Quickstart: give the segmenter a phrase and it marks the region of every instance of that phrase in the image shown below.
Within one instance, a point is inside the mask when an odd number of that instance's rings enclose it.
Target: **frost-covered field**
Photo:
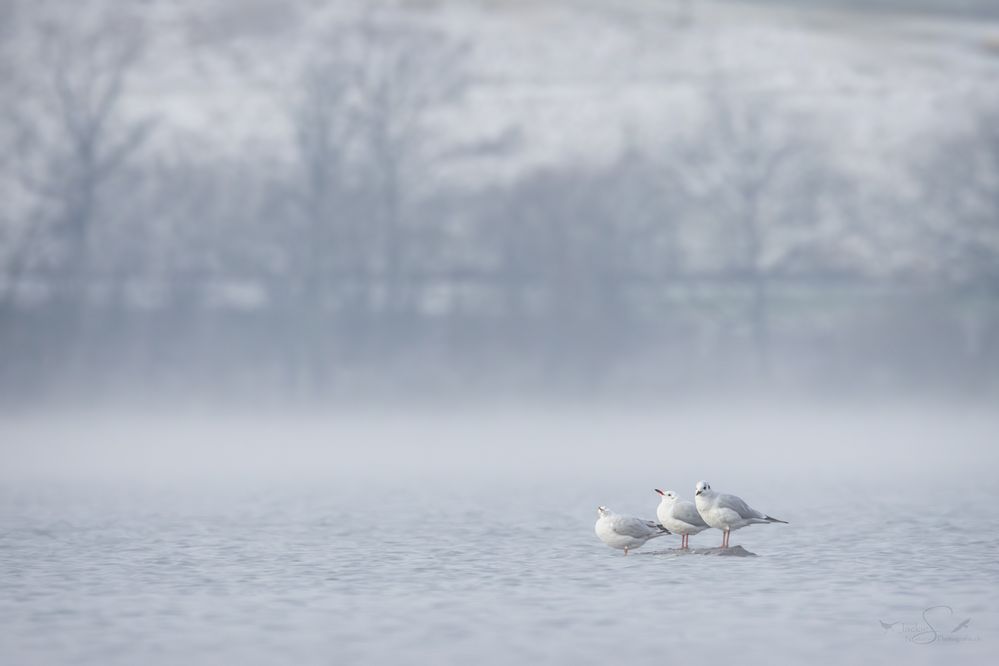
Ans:
[[[997,540],[996,416],[973,410],[901,409],[878,411],[716,409],[633,411],[480,412],[463,417],[424,414],[236,420],[71,418],[61,421],[8,420],[2,430],[3,479],[0,485],[0,652],[4,664],[328,663],[661,663],[698,657],[753,665],[783,662],[990,663],[999,640]],[[669,486],[687,497],[701,477],[790,522],[734,532],[732,541],[759,555],[754,559],[665,554],[669,536],[626,557],[599,544],[592,531],[597,504],[652,517],[657,499],[651,488]],[[692,537],[693,546],[716,546],[718,532]]]
[[[454,167],[450,178],[516,176],[528,168],[580,160],[604,163],[635,143],[644,150],[692,131],[706,114],[704,92],[720,82],[744,95],[748,91],[780,98],[792,110],[815,123],[817,134],[837,136],[836,144],[853,167],[889,178],[892,170],[882,163],[916,147],[925,132],[938,128],[943,116],[956,132],[980,108],[996,101],[994,81],[999,71],[999,25],[996,20],[914,12],[848,11],[820,3],[661,2],[654,0],[611,2],[548,0],[544,2],[441,2],[400,4],[410,19],[442,30],[468,46],[467,69],[471,86],[462,108],[450,112],[440,123],[456,144],[517,138],[516,155],[503,152]],[[350,22],[373,8],[369,3],[336,2],[323,5],[258,3],[258,11],[237,15],[223,2],[214,10],[165,1],[153,7],[155,31],[144,66],[149,74],[135,96],[135,104],[208,147],[239,154],[250,145],[279,140],[288,131],[285,107],[305,64],[338,47],[334,26]]]

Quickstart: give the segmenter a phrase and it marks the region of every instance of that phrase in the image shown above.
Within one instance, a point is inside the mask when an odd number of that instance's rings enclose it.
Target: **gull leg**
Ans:
[[[625,547],[624,550],[624,555],[627,556],[628,552],[628,547]]]

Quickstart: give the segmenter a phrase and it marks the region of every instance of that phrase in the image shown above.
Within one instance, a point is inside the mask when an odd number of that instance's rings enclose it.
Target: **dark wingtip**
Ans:
[[[766,520],[770,522],[780,523],[784,524],[788,524],[788,521],[781,520],[770,516],[765,516]]]

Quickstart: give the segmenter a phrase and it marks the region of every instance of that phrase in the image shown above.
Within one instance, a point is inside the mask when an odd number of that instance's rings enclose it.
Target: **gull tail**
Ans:
[[[788,524],[788,521],[781,520],[767,515],[765,515],[764,520],[769,523],[775,523]]]
[[[659,532],[652,536],[657,536],[673,534],[669,530],[662,525],[653,521],[646,521],[646,525],[650,527],[655,528],[659,530]]]

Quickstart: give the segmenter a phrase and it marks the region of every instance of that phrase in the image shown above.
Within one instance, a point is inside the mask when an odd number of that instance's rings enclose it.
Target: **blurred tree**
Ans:
[[[717,77],[706,95],[706,118],[700,130],[678,146],[673,173],[691,202],[685,210],[702,224],[717,224],[714,257],[707,260],[748,286],[749,299],[747,311],[750,332],[756,352],[758,370],[765,375],[770,373],[772,340],[771,283],[775,275],[791,267],[800,255],[818,255],[816,243],[824,240],[820,232],[823,191],[831,178],[821,147],[807,134],[800,119],[784,111],[772,98],[736,87]]]
[[[55,363],[67,374],[77,367],[89,345],[85,334],[88,309],[98,292],[106,299],[120,298],[122,271],[112,264],[138,234],[123,234],[111,224],[136,186],[135,173],[126,174],[126,162],[145,142],[152,124],[129,117],[124,109],[128,80],[143,48],[142,23],[133,12],[98,1],[62,6],[41,4],[18,16],[16,74],[4,88],[6,118],[0,192],[6,199],[2,222],[4,292],[0,299],[0,319],[12,324],[22,287],[28,286],[35,299],[48,303],[48,321],[32,330],[28,321],[14,332],[29,375],[39,375],[37,363]],[[98,226],[106,232],[99,239]]]
[[[96,9],[89,5],[84,9],[43,17],[35,31],[37,62],[41,76],[18,108],[17,170],[20,182],[36,198],[36,207],[47,212],[32,224],[46,226],[44,233],[54,245],[60,266],[54,292],[61,298],[81,305],[93,278],[93,228],[101,215],[102,207],[111,208],[110,202],[101,200],[113,178],[121,173],[126,160],[144,143],[152,127],[149,121],[129,119],[123,111],[127,80],[142,50],[141,22],[104,5]]]
[[[288,113],[293,132],[295,167],[289,186],[298,221],[294,233],[284,236],[289,271],[287,288],[277,301],[298,324],[299,332],[287,340],[287,368],[289,379],[295,385],[307,373],[312,391],[322,391],[326,385],[332,334],[329,326],[337,295],[333,290],[338,280],[342,286],[362,277],[365,258],[363,240],[350,232],[357,230],[346,203],[354,186],[347,155],[357,147],[351,144],[356,128],[349,99],[349,65],[332,52],[306,64]]]
[[[953,134],[932,146],[935,155],[921,175],[924,204],[920,230],[936,249],[937,262],[932,269],[950,283],[965,289],[985,290],[995,294],[999,288],[999,111],[979,103],[976,108],[987,108],[976,116],[967,130]]]
[[[412,213],[420,196],[429,197],[438,185],[431,182],[434,163],[445,154],[439,122],[446,107],[459,101],[466,85],[461,62],[465,47],[438,30],[423,26],[406,14],[367,14],[357,20],[336,24],[326,34],[322,51],[305,65],[289,114],[294,136],[295,171],[290,188],[304,227],[289,251],[295,276],[294,302],[303,327],[298,366],[310,368],[314,383],[324,384],[331,347],[331,312],[348,311],[355,326],[376,311],[388,338],[401,333],[394,324],[412,312],[415,276],[413,262],[406,252],[413,249]]]
[[[639,318],[632,287],[650,278],[649,254],[670,253],[674,248],[660,241],[661,196],[646,162],[630,150],[613,163],[599,167],[548,170],[527,175],[504,195],[505,205],[492,214],[491,224],[484,231],[483,241],[495,247],[497,255],[496,285],[505,295],[505,313],[514,338],[532,330],[541,343],[550,381],[569,381],[592,386],[628,348],[629,339]]]
[[[919,197],[917,211],[913,217],[917,224],[918,242],[917,268],[924,278],[950,287],[957,298],[954,306],[962,308],[962,326],[964,334],[964,355],[971,363],[969,369],[978,374],[994,375],[999,369],[999,276],[999,110],[993,101],[977,100],[968,107],[978,109],[967,126],[930,145],[927,158],[917,170]]]
[[[26,180],[22,160],[30,146],[30,126],[25,101],[31,90],[31,79],[24,62],[23,46],[20,39],[26,30],[27,20],[19,3],[6,0],[0,4],[0,200],[3,204],[0,208],[0,326],[9,313],[16,300],[23,273],[28,269],[39,231],[38,219],[41,213]]]
[[[407,287],[407,249],[412,231],[406,218],[415,198],[433,189],[433,168],[438,157],[445,149],[441,140],[446,107],[460,101],[467,88],[467,80],[463,64],[467,56],[468,47],[437,29],[428,28],[404,17],[390,20],[370,15],[348,33],[345,46],[350,75],[350,95],[357,127],[362,172],[370,187],[378,229],[379,249],[376,269],[383,279],[383,309],[391,316],[402,315],[412,308],[412,295]]]

